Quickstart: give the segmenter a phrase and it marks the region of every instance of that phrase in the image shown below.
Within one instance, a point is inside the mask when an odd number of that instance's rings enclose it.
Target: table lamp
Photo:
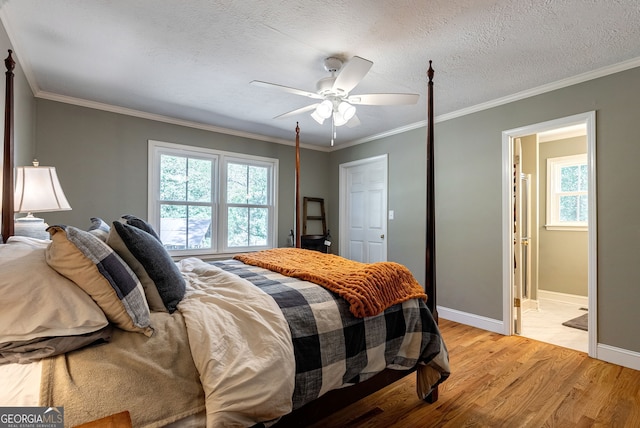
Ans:
[[[34,159],[33,166],[16,167],[16,184],[14,198],[14,211],[18,213],[29,213],[24,217],[15,219],[15,236],[27,236],[42,239],[49,239],[49,235],[46,231],[47,225],[43,219],[35,217],[31,213],[72,210],[65,196],[58,179],[55,167],[40,166],[38,161]]]

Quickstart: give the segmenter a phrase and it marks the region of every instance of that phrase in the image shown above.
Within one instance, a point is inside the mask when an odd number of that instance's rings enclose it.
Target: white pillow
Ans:
[[[0,245],[0,335],[0,343],[31,340],[35,338],[76,335],[94,332],[107,326],[108,322],[104,313],[88,294],[48,265],[45,259],[45,250],[51,241],[25,237],[11,237],[6,244]]]

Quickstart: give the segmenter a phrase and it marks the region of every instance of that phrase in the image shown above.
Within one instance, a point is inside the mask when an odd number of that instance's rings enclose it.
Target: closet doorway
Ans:
[[[515,334],[587,352],[594,358],[597,341],[596,334],[596,248],[595,111],[503,132],[503,283],[505,334]],[[573,319],[585,320],[587,331],[562,324]]]

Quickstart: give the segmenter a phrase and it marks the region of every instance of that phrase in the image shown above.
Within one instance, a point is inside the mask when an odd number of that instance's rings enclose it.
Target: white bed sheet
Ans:
[[[0,406],[39,406],[39,401],[42,366],[41,362],[34,362],[29,364],[8,364],[0,365],[0,378],[2,387],[0,387]]]

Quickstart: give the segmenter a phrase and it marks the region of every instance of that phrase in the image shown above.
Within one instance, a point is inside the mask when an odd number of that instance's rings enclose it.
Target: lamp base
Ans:
[[[17,236],[23,236],[46,240],[50,239],[50,235],[46,230],[49,226],[43,219],[31,216],[25,216],[27,217],[16,218],[14,225],[14,234]]]

